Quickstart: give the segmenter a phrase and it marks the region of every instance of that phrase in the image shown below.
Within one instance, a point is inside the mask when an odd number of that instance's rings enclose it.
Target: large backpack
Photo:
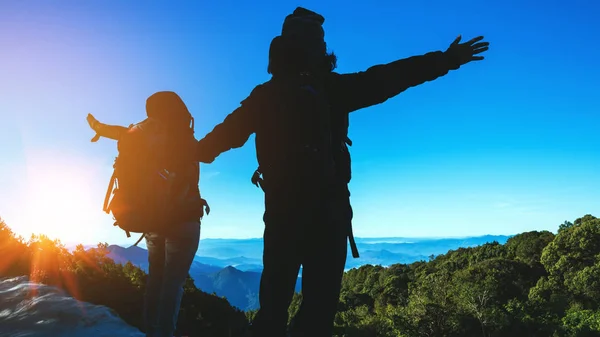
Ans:
[[[273,171],[283,171],[281,165],[286,166],[291,162],[295,162],[296,166],[291,168],[296,176],[311,175],[321,181],[333,179],[337,169],[335,161],[338,144],[333,141],[337,135],[332,123],[337,122],[332,114],[331,108],[321,79],[315,78],[309,75],[302,75],[295,77],[285,77],[271,80],[261,85],[255,100],[269,103],[260,105],[261,118],[256,135],[257,153],[259,164],[251,179],[252,183],[264,189],[263,174],[270,170],[270,166],[280,166]],[[259,133],[261,132],[271,137],[262,137]]]
[[[191,186],[181,182],[177,172],[169,172],[168,167],[167,156],[169,149],[166,148],[168,134],[165,126],[157,119],[151,117],[130,127],[121,137],[118,141],[118,154],[114,163],[114,171],[109,184],[104,203],[104,212],[112,214],[115,221],[114,226],[118,226],[126,232],[127,238],[132,233],[162,232],[170,223],[170,219],[173,215],[172,210],[179,204],[183,203]],[[144,236],[143,234],[134,245],[138,244]]]
[[[259,167],[252,178],[253,183],[258,184],[265,188],[264,183],[273,186],[283,184],[294,184],[308,190],[310,186],[322,186],[326,181],[331,181],[334,175],[335,167],[332,156],[330,117],[329,105],[323,91],[316,81],[309,76],[301,76],[296,77],[272,79],[256,88],[249,98],[259,104],[260,123],[257,125],[255,142]],[[262,182],[261,175],[265,176]]]

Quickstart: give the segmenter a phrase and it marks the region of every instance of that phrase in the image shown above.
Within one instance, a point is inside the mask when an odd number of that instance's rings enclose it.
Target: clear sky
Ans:
[[[117,145],[106,138],[91,144],[92,133],[84,119],[89,111],[105,123],[127,125],[145,118],[145,99],[159,89],[178,92],[195,116],[197,138],[204,136],[242,101],[256,85],[269,79],[266,69],[269,42],[279,34],[284,17],[300,5],[324,14],[327,45],[339,56],[339,72],[361,71],[372,65],[446,48],[459,33],[465,40],[481,34],[492,44],[483,62],[469,64],[435,81],[411,89],[381,105],[355,112],[351,117],[353,169],[352,197],[355,213],[355,235],[366,237],[397,236],[456,236],[490,234],[511,234],[531,230],[556,230],[559,224],[588,213],[600,215],[600,138],[597,133],[600,120],[598,45],[600,4],[595,0],[551,1],[370,1],[270,1],[90,1],[1,1],[0,12],[0,215],[18,234],[44,233],[67,242],[123,242],[124,233],[112,225],[111,217],[102,212],[102,203]],[[243,148],[224,153],[212,164],[202,166],[201,191],[214,211],[203,222],[202,237],[248,238],[262,236],[263,194],[249,182],[256,165],[253,136]]]

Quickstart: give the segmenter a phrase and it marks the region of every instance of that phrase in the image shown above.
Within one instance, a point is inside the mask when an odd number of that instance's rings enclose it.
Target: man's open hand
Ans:
[[[482,36],[476,37],[464,43],[459,43],[461,39],[461,35],[459,35],[452,43],[446,51],[445,53],[449,56],[453,63],[456,69],[461,66],[472,61],[479,61],[485,58],[482,56],[475,56],[488,50],[489,42],[480,42],[484,37]]]

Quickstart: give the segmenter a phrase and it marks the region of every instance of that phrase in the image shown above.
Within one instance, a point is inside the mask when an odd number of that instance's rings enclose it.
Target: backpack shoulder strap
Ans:
[[[113,194],[114,186],[115,188],[116,174],[114,170],[113,173],[110,179],[108,187],[106,193],[103,207],[104,213],[105,211],[108,215],[110,213],[109,204],[109,202],[112,192]]]

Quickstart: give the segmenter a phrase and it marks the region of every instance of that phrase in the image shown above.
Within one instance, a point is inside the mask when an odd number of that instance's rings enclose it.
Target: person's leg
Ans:
[[[303,257],[302,290],[303,299],[299,310],[293,320],[291,328],[291,336],[331,337],[333,333],[333,323],[337,310],[342,279],[346,262],[347,250],[347,239],[352,217],[352,210],[349,203],[349,198],[343,196],[337,198],[331,206],[330,215],[324,217],[325,222],[317,223],[318,227],[313,227],[314,234],[308,237],[311,242],[306,246]]]
[[[252,335],[258,337],[282,337],[286,335],[288,317],[288,308],[292,300],[300,266],[298,238],[294,225],[295,221],[279,223],[269,221],[265,218],[263,269],[261,277],[259,297],[260,307],[252,324]]]
[[[159,336],[171,337],[175,331],[179,313],[181,300],[183,295],[183,286],[188,275],[190,267],[198,248],[200,235],[200,226],[199,222],[185,222],[172,234],[167,235],[165,241],[165,267],[159,311]]]
[[[165,242],[164,237],[151,233],[145,235],[147,246],[149,266],[145,292],[144,305],[144,315],[146,334],[147,337],[152,337],[156,336],[158,323],[158,314],[159,302],[161,294],[165,261]]]

